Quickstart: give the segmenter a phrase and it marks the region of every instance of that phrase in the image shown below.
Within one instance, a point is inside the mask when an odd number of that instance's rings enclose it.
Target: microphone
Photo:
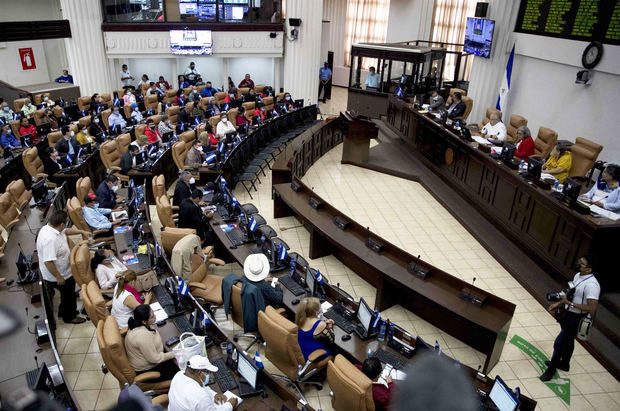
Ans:
[[[476,279],[476,278],[477,277],[473,277],[469,292],[469,296],[471,300],[472,294],[473,287]]]
[[[34,359],[36,366],[36,368],[39,369],[38,358],[35,354]]]

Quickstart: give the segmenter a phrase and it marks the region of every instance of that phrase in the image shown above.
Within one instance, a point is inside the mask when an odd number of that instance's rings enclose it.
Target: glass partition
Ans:
[[[162,0],[129,0],[121,2],[114,0],[102,0],[103,6],[104,21],[111,23],[144,22],[153,22],[164,21],[164,17],[162,5]]]

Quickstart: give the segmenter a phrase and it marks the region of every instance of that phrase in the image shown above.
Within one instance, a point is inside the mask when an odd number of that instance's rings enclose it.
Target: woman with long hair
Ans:
[[[91,271],[95,273],[100,289],[109,289],[114,287],[118,281],[118,278],[126,269],[125,265],[114,256],[114,253],[110,248],[97,250],[91,260]]]
[[[305,360],[307,360],[309,355],[320,348],[327,352],[321,358],[331,355],[328,346],[334,342],[333,320],[329,319],[325,321],[320,319],[321,313],[320,302],[318,298],[310,297],[312,298],[304,298],[299,304],[295,318],[295,322],[298,327],[298,342]]]
[[[135,288],[137,275],[133,270],[125,270],[120,276],[118,282],[115,287],[113,296],[111,314],[116,319],[120,329],[127,328],[129,317],[132,317],[134,309],[143,304],[149,304],[153,294],[149,292],[145,294],[144,298],[140,295],[139,291]]]

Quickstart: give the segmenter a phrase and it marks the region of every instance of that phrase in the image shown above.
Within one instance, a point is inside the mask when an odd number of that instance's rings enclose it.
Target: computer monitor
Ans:
[[[516,150],[516,146],[514,144],[510,143],[505,143],[503,147],[502,152],[500,158],[504,163],[508,163],[509,162],[514,158],[514,154]]]
[[[539,179],[541,175],[542,165],[543,165],[543,161],[533,157],[529,157],[528,162],[528,167],[526,177],[535,180]]]
[[[171,141],[174,133],[172,132],[174,131],[170,131],[162,134],[162,140],[163,142],[167,142]]]
[[[495,381],[489,394],[489,398],[499,411],[512,411],[516,410],[519,405],[519,401],[515,397],[514,393],[508,388],[499,376],[496,376]]]
[[[258,378],[258,368],[243,355],[238,355],[238,362],[237,371],[242,378],[253,388],[251,389],[256,389]]]
[[[372,309],[368,305],[363,298],[360,298],[359,306],[357,312],[357,318],[360,323],[367,333],[369,332],[371,326],[372,320],[374,313]]]
[[[580,193],[582,185],[575,180],[571,178],[567,178],[563,185],[563,193],[567,202],[571,205],[575,204]]]
[[[312,268],[309,267],[306,271],[305,276],[305,280],[306,284],[310,291],[312,297],[313,295],[314,297],[316,286],[315,288],[316,282],[316,278]]]

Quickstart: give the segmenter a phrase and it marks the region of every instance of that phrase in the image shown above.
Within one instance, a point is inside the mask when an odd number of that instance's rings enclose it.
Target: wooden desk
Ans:
[[[370,119],[348,111],[340,114],[340,121],[347,127],[347,132],[344,140],[342,158],[342,163],[345,164],[367,162],[369,154],[370,140],[378,138],[378,128]]]

